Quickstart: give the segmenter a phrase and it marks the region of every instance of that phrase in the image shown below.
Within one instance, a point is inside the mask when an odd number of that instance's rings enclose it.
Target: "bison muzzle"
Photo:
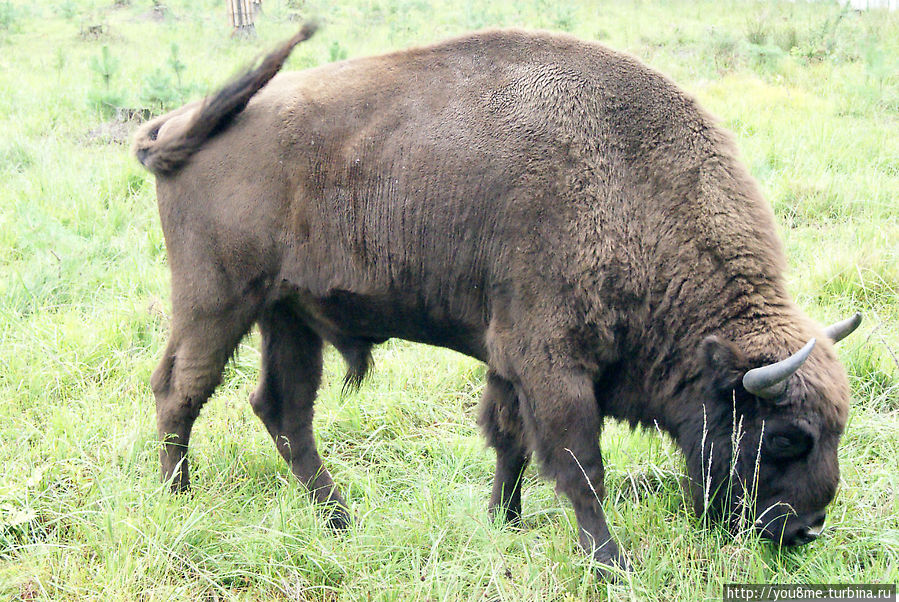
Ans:
[[[497,460],[490,510],[513,522],[521,516],[521,475],[535,451],[543,472],[574,505],[582,546],[602,565],[628,566],[609,532],[600,502],[604,493],[599,434],[606,416],[667,431],[684,451],[694,509],[734,525],[753,524],[764,536],[787,545],[808,542],[819,534],[838,483],[837,445],[847,419],[849,387],[832,345],[859,325],[860,315],[824,330],[800,312],[785,290],[785,258],[771,211],[740,161],[731,140],[691,97],[632,57],[566,36],[518,31],[485,31],[431,46],[276,75],[294,46],[313,34],[309,26],[212,97],[152,120],[136,135],[135,156],[156,175],[158,204],[172,275],[171,337],[153,377],[163,478],[179,491],[189,486],[186,452],[193,423],[242,337],[257,323],[262,339],[261,376],[250,401],[293,473],[330,512],[332,526],[346,526],[351,514],[316,452],[311,427],[314,400],[321,380],[323,342],[336,346],[348,363],[347,385],[358,385],[369,367],[371,346],[393,337],[455,349],[489,365],[479,421]]]

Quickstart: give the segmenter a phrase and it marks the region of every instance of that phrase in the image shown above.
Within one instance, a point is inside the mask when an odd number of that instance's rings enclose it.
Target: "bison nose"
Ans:
[[[782,545],[793,546],[804,545],[816,539],[823,532],[824,528],[825,512],[819,512],[809,518],[807,523],[804,521],[784,534]]]
[[[807,544],[817,538],[824,530],[825,513],[821,511],[810,515],[798,516],[794,515],[778,517],[765,525],[760,519],[755,524],[762,536],[780,545],[787,546],[795,546]]]
[[[824,527],[826,514],[822,511],[814,516],[812,521],[806,528],[807,535],[814,539],[821,535],[824,531]]]

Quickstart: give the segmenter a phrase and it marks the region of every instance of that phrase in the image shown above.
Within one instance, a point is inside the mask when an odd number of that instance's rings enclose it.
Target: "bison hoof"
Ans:
[[[488,508],[488,513],[493,522],[496,526],[508,528],[515,531],[525,531],[529,530],[525,524],[520,509],[517,510],[508,508],[501,505],[497,505]]]
[[[632,572],[633,568],[623,553],[616,549],[606,554],[601,552],[597,553],[594,557],[598,565],[596,569],[597,576],[602,580],[608,583],[619,583],[623,581],[626,574]]]
[[[174,480],[171,484],[171,491],[173,494],[184,495],[188,495],[192,492],[189,484],[182,484]]]
[[[190,483],[189,478],[185,475],[183,471],[175,471],[177,472],[167,474],[163,471],[160,477],[160,481],[168,484],[172,493],[177,494],[186,494],[190,493]]]
[[[349,528],[353,521],[348,509],[341,507],[335,507],[329,510],[327,517],[327,524],[330,529],[337,532],[342,532]]]

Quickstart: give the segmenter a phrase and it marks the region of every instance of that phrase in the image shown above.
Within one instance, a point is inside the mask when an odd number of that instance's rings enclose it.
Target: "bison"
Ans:
[[[762,535],[782,544],[802,544],[819,535],[838,484],[837,445],[847,420],[849,387],[832,345],[859,325],[860,315],[823,329],[801,313],[786,291],[784,255],[771,210],[739,159],[732,140],[689,95],[630,56],[568,36],[515,30],[483,31],[430,46],[276,75],[294,46],[315,32],[310,25],[204,102],[194,103],[148,122],[135,137],[135,155],[156,177],[158,204],[172,276],[172,334],[153,378],[163,478],[179,491],[189,486],[186,452],[192,427],[240,340],[257,323],[261,333],[261,376],[249,401],[291,469],[315,501],[330,508],[329,525],[347,526],[351,514],[315,449],[311,424],[325,341],[336,347],[349,365],[345,384],[356,387],[369,369],[371,347],[392,337],[446,347],[488,364],[479,422],[498,459],[489,510],[510,522],[521,517],[521,475],[535,451],[544,474],[573,504],[582,547],[601,565],[628,567],[608,528],[601,506],[604,489],[599,434],[606,417],[667,431],[684,452],[694,508],[736,526],[746,515]]]

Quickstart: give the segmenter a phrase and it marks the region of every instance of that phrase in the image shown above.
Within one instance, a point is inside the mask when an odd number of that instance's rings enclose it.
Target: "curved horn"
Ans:
[[[862,320],[862,316],[860,312],[856,312],[852,317],[846,319],[830,325],[824,329],[824,332],[835,344],[853,332],[860,324]]]
[[[772,364],[749,370],[743,377],[742,381],[745,389],[756,396],[769,399],[779,396],[785,389],[787,379],[798,370],[801,365],[805,362],[816,343],[816,339],[812,338],[803,348],[786,359]]]

